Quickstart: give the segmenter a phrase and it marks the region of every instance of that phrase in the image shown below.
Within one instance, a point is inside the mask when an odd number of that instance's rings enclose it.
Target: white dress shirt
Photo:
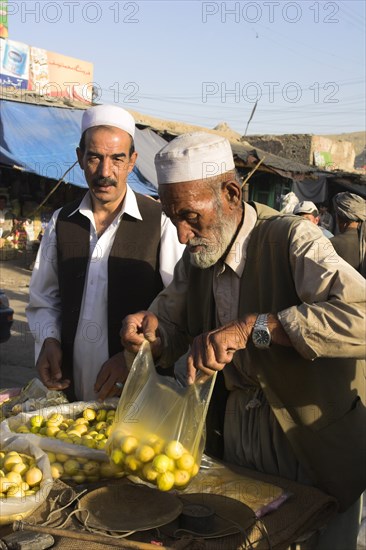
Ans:
[[[102,235],[98,239],[93,213],[91,209],[91,198],[88,191],[77,209],[90,220],[90,259],[87,271],[78,325],[75,338],[73,359],[75,394],[79,400],[96,400],[94,389],[95,380],[102,365],[109,358],[108,345],[107,301],[108,291],[108,259],[121,218],[125,212],[136,219],[142,219],[134,192],[127,185],[127,192],[120,212]],[[61,341],[61,306],[58,283],[56,233],[56,224],[60,208],[53,215],[47,227],[38,252],[30,283],[30,300],[26,310],[29,325],[35,339],[35,359],[37,359],[44,340],[49,336]],[[181,256],[185,247],[179,243],[175,227],[166,216],[162,213],[161,224],[160,272],[165,287],[171,282],[175,265]]]

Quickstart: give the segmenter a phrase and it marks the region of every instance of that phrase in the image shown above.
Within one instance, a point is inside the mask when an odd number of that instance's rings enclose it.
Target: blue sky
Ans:
[[[9,1],[9,38],[92,62],[94,66],[94,81],[101,89],[101,103],[117,102],[125,108],[169,120],[177,120],[212,128],[223,121],[243,135],[257,98],[257,107],[247,134],[313,133],[318,134],[338,133],[365,130],[365,2],[346,0],[333,2],[308,0],[286,1],[153,1],[104,1],[73,0],[47,1]]]

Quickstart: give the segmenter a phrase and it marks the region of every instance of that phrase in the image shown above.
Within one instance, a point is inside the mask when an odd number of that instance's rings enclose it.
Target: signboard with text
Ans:
[[[29,46],[23,43],[5,39],[0,39],[0,85],[4,86],[8,86],[19,89],[28,89],[29,69],[29,64],[30,50]]]
[[[93,76],[93,64],[82,60],[28,45],[7,39],[0,39],[1,52],[0,57],[0,85],[20,89],[28,89],[41,96],[58,97],[66,97],[70,99],[88,103],[92,102]]]

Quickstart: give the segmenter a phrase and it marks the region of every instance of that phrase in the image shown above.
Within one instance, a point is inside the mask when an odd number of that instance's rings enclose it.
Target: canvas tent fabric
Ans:
[[[301,181],[293,180],[293,191],[296,195],[300,201],[311,201],[315,203],[321,203],[326,201],[328,195],[327,182],[327,177],[322,176],[317,179],[305,179]]]
[[[76,159],[75,149],[78,145],[80,138],[81,121],[83,110],[31,104],[11,101],[1,100],[0,105],[0,162],[8,166],[16,166],[27,172],[35,173],[41,176],[57,180],[73,165]],[[154,157],[157,151],[165,145],[166,141],[149,129],[142,130],[136,129],[135,141],[136,149],[139,154],[136,165],[128,180],[134,190],[141,193],[151,195],[157,195],[157,180],[154,162]],[[82,170],[76,164],[64,178],[64,182],[87,188]]]

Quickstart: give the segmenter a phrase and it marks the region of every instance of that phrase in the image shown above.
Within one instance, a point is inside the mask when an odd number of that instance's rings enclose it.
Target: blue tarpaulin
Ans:
[[[59,180],[74,163],[76,159],[75,149],[79,145],[81,122],[83,110],[78,109],[22,103],[13,101],[1,100],[0,105],[0,162],[5,165],[19,167],[25,171],[37,174],[44,177]],[[141,130],[136,128],[135,146],[139,155],[134,170],[129,177],[129,183],[134,190],[144,194],[157,195],[157,184],[154,163],[154,155],[167,142],[149,129]],[[87,187],[82,170],[77,165],[64,177],[64,181],[81,187]]]

